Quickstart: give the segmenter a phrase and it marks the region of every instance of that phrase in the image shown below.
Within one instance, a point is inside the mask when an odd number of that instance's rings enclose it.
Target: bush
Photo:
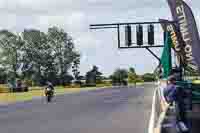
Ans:
[[[85,84],[85,87],[96,87],[96,84]]]
[[[144,81],[145,82],[152,82],[156,80],[156,78],[154,74],[147,73],[143,75],[142,78]]]
[[[97,84],[96,87],[108,87],[112,86],[112,84]]]
[[[6,93],[10,92],[10,88],[6,85],[5,84],[1,84],[0,87],[0,93]]]
[[[138,78],[137,80],[136,78],[136,83],[140,82],[140,83],[145,81],[143,80]]]
[[[23,90],[24,92],[28,92],[29,91],[28,86],[24,86]]]
[[[105,85],[103,84],[97,84],[96,87],[105,87]]]
[[[81,86],[77,84],[71,84],[73,85],[68,85],[64,87],[66,88],[80,88]]]
[[[120,86],[121,84],[122,83],[114,82],[113,81],[112,86]]]
[[[96,85],[99,87],[110,86],[112,86],[112,82],[107,80],[103,80],[102,83]]]
[[[83,83],[83,85],[82,83],[80,87],[96,87],[96,84],[91,84]]]
[[[32,87],[30,86],[34,86],[34,81],[29,79],[25,79],[24,81],[24,85],[25,83],[26,85]]]

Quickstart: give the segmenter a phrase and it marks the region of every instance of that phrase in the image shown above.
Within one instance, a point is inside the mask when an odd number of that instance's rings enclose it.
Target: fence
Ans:
[[[165,87],[166,81],[160,81],[160,83],[159,83],[157,88],[154,91],[154,93],[152,101],[152,107],[150,119],[149,123],[148,132],[149,133],[161,133],[162,124],[164,120],[164,119],[166,116],[167,110],[168,112],[169,107],[165,100],[163,96],[162,89],[164,85]]]

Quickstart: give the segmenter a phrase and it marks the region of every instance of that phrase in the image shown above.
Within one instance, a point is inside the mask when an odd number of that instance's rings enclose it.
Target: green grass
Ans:
[[[23,101],[31,100],[36,97],[43,97],[44,95],[44,91],[42,87],[30,87],[30,91],[29,92],[15,93],[0,93],[0,104],[5,104],[18,102]],[[105,85],[97,85],[97,87],[92,87],[80,88],[76,87],[78,88],[67,88],[67,87],[65,88],[61,86],[59,86],[55,87],[55,94],[58,95],[69,93],[76,93],[82,91],[87,91],[91,90],[100,89],[103,87],[105,87]],[[137,85],[140,85],[144,83],[142,83],[137,83]],[[107,85],[107,87],[111,87],[111,85]]]
[[[18,102],[23,101],[31,100],[36,97],[43,97],[44,95],[44,89],[43,91],[41,87],[32,87],[30,91],[29,92],[15,93],[0,93],[0,104],[6,104]],[[76,93],[82,91],[87,91],[91,90],[100,89],[99,87],[95,87],[79,88],[68,88],[60,87],[56,87],[55,90],[55,94],[58,95],[69,93]]]
[[[33,99],[35,97],[42,97],[44,96],[44,92],[41,87],[36,87],[38,88],[33,88],[35,89],[28,92],[16,93],[0,93],[0,103],[6,103],[4,104],[17,102],[21,101],[25,101]],[[63,88],[60,88],[56,90],[56,94],[63,94],[69,92],[67,89]],[[31,89],[33,89],[32,87]]]
[[[12,103],[18,101],[24,101],[33,99],[33,97],[42,96],[42,94],[43,94],[41,90],[33,90],[35,91],[31,91],[22,93],[0,93],[0,103]]]
[[[200,84],[200,80],[193,80],[192,82],[195,84]]]
[[[143,82],[137,82],[136,85],[143,85],[145,83]],[[134,83],[130,83],[127,85],[131,86],[135,86],[135,84]]]

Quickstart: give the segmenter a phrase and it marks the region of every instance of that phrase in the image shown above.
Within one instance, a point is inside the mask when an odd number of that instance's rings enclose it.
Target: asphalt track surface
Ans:
[[[30,101],[9,105],[0,105],[0,133],[147,133],[149,118],[150,118],[151,106],[154,85],[150,84],[140,86],[134,87],[117,87],[113,88],[96,90],[71,94],[56,96],[53,102],[49,104],[46,103],[44,99],[37,99]]]

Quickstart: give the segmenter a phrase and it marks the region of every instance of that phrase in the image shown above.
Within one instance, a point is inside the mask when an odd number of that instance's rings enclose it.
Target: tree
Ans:
[[[0,67],[0,84],[5,84],[7,82],[8,78],[7,76],[8,76],[5,69]]]
[[[5,74],[8,74],[10,78],[15,79],[19,77],[25,80],[32,80],[38,85],[44,84],[47,80],[50,81],[55,82],[55,84],[63,84],[71,82],[73,78],[69,73],[69,69],[73,66],[74,78],[78,79],[79,77],[80,54],[76,51],[72,37],[67,34],[63,29],[56,27],[49,28],[47,33],[42,32],[36,29],[26,29],[20,34],[16,34],[9,31],[5,30],[0,31],[0,48],[1,46],[0,55],[0,67],[5,70]]]
[[[130,67],[132,68],[129,68],[128,77],[128,82],[130,83],[132,83],[136,84],[137,78],[137,76],[134,68]]]
[[[97,66],[93,66],[93,68],[91,72],[95,75],[95,83],[97,84],[102,83],[102,74],[103,73],[99,72],[99,68]]]
[[[127,77],[128,79],[128,74],[127,70],[123,69],[116,69],[116,70],[111,77],[112,79],[112,83],[114,84],[118,83],[116,84],[121,84],[126,81]]]
[[[95,85],[102,82],[102,74],[103,73],[99,72],[99,68],[97,66],[93,66],[92,70],[86,73],[86,84],[90,84],[88,85],[92,84],[90,85]]]
[[[52,52],[53,52],[50,45],[49,45],[46,34],[35,29],[27,29],[29,30],[24,30],[23,35],[23,37],[25,41],[24,53],[25,53],[23,57],[23,65],[22,69],[24,76],[24,77],[28,77],[32,79],[38,84],[42,84],[43,80],[44,79],[50,76],[49,75],[49,74],[46,72],[50,72],[51,74],[50,75],[56,77],[56,73],[54,61],[54,57],[52,56]],[[51,75],[53,74],[54,72],[54,75]]]
[[[81,79],[80,74],[79,68],[80,62],[80,56],[81,55],[77,54],[73,62],[72,69],[73,74],[74,78],[77,82],[80,82]]]
[[[74,48],[74,44],[72,39],[64,30],[57,27],[53,27],[48,29],[48,44],[49,42],[53,50],[53,52],[55,59],[55,63],[57,67],[58,70],[58,74],[61,80],[61,84],[65,85],[64,84],[64,78],[68,73],[68,71],[71,67],[73,62],[77,57],[78,53],[76,52]]]
[[[132,67],[130,67],[129,69],[129,73],[130,72],[135,75],[136,75],[135,69]]]
[[[152,82],[156,80],[156,76],[155,75],[150,73],[147,73],[143,75],[142,78],[144,81],[145,82]]]
[[[7,30],[3,30],[1,31],[0,32],[0,46],[2,50],[1,49],[0,56],[0,63],[5,69],[10,76],[15,79],[19,76],[18,73],[19,68],[20,70],[21,62],[22,52],[21,50],[24,44],[23,40],[22,39],[19,35],[13,33]]]
[[[44,84],[47,80],[53,82],[55,82],[55,84],[63,84],[71,82],[72,78],[68,71],[72,65],[73,62],[77,70],[78,70],[79,60],[80,60],[80,56],[76,50],[75,52],[74,44],[72,39],[64,30],[57,27],[52,27],[50,28],[49,28],[47,33],[45,33],[35,29],[29,29],[24,31],[23,33],[23,37],[26,43],[25,44],[24,50],[25,52],[23,60],[24,61],[23,65],[23,69],[24,77],[27,77],[35,80],[37,84]],[[78,73],[77,71],[76,74]]]

